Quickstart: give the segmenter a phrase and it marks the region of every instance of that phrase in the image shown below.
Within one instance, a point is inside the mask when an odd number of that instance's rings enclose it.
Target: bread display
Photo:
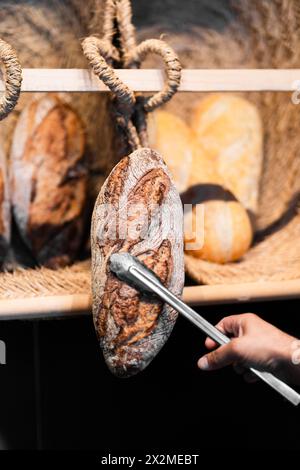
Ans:
[[[92,254],[92,275],[93,313],[95,328],[108,366],[113,373],[122,377],[130,376],[144,369],[160,350],[167,340],[178,316],[173,309],[156,299],[144,296],[136,290],[118,279],[109,269],[109,259],[112,254],[118,252],[128,252],[137,257],[156,273],[164,285],[177,295],[181,295],[184,282],[183,239],[183,222],[181,201],[167,168],[159,154],[153,150],[142,148],[122,159],[112,171],[102,188],[97,199],[93,213],[91,234]]]
[[[221,264],[238,260],[246,253],[252,243],[253,231],[250,215],[254,215],[257,208],[258,193],[262,161],[262,131],[260,118],[256,109],[251,103],[240,97],[224,94],[210,94],[197,103],[190,119],[190,127],[176,115],[166,111],[157,111],[148,118],[149,143],[161,153],[173,176],[177,188],[182,194],[183,203],[193,204],[193,209],[185,211],[185,252],[197,258]]]
[[[8,251],[9,244],[10,240],[11,222],[10,203],[9,192],[9,188],[6,157],[4,151],[2,147],[0,147],[0,267],[2,266]]]
[[[11,153],[11,194],[14,217],[20,233],[24,241],[30,249],[37,262],[53,268],[66,265],[72,261],[76,255],[82,240],[87,184],[87,169],[84,156],[85,144],[85,134],[81,120],[73,109],[60,98],[52,94],[47,94],[31,102],[22,112],[19,118],[14,132]]]
[[[263,136],[261,119],[255,106],[247,100],[238,96],[222,93],[208,95],[197,103],[191,116],[191,126],[195,133],[197,140],[203,151],[208,162],[211,162],[222,185],[231,191],[246,209],[255,214],[257,210],[259,185],[262,168],[263,148],[262,150]]]

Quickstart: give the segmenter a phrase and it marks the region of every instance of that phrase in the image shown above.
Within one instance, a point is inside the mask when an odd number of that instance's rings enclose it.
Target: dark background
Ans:
[[[202,334],[184,319],[180,318],[169,341],[150,366],[136,377],[128,379],[117,379],[107,370],[99,350],[90,315],[78,318],[62,320],[24,321],[0,322],[0,339],[6,341],[7,351],[7,365],[0,365],[0,433],[9,449],[73,449],[106,451],[135,449],[146,452],[154,449],[163,451],[174,450],[200,450],[206,448],[299,449],[299,411],[262,383],[247,384],[229,368],[216,372],[205,373],[198,370],[195,362],[204,351]],[[202,308],[201,313],[214,323],[226,314],[255,311],[269,321],[300,338],[299,300],[258,304],[211,307]]]

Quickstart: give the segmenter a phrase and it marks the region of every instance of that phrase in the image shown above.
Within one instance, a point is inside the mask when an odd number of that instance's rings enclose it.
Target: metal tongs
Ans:
[[[224,345],[230,341],[230,338],[225,335],[181,300],[164,287],[156,275],[134,256],[124,252],[111,255],[110,260],[110,270],[115,273],[119,279],[138,289],[144,293],[155,294],[181,314],[200,329],[204,333],[220,345]],[[249,368],[253,373],[284,397],[296,406],[300,403],[300,395],[293,389],[285,383],[270,373],[259,371],[253,368]]]

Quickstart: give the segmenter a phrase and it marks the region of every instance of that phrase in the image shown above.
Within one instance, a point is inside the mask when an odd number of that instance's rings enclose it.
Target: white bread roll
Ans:
[[[193,157],[193,133],[185,122],[178,117],[164,110],[158,110],[148,116],[148,131],[150,148],[157,150],[161,154],[169,169],[176,187],[179,192],[186,190],[189,184],[189,181]]]
[[[212,94],[207,96],[197,104],[191,117],[191,126],[196,134],[196,138],[204,153],[207,161],[211,162],[215,169],[217,178],[223,186],[229,189],[243,205],[246,209],[255,214],[257,210],[260,178],[262,168],[263,146],[263,136],[261,119],[256,108],[253,104],[241,97],[228,94]]]

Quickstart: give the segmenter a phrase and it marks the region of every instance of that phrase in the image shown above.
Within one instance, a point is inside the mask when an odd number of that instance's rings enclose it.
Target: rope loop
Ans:
[[[103,40],[94,36],[86,37],[82,43],[83,51],[95,74],[115,94],[115,113],[117,124],[126,130],[129,143],[134,149],[147,145],[147,127],[145,114],[152,111],[168,101],[176,92],[180,84],[181,72],[181,66],[178,58],[173,49],[162,40],[149,39],[136,46],[135,31],[132,21],[132,13],[130,0],[107,0],[106,5],[103,30],[104,34]],[[159,55],[165,63],[167,79],[162,90],[149,97],[145,98],[135,94],[129,87],[120,80],[113,69],[113,62],[129,68],[138,68],[146,56],[151,53]],[[120,51],[114,46],[113,41],[116,33]]]
[[[114,70],[107,62],[106,57],[108,57],[110,46],[107,41],[91,36],[86,38],[85,38],[82,44],[83,51],[91,66],[94,72],[115,95],[117,100],[119,111],[122,111],[128,120],[132,115],[135,102],[135,96],[128,86],[123,83],[116,74]],[[116,52],[118,51],[114,48]]]
[[[130,1],[126,0],[116,0],[116,18],[120,34],[120,41],[124,64],[124,68],[132,67],[133,68],[137,68],[137,64],[132,63],[129,67],[129,63],[131,59],[131,51],[135,50],[136,46],[136,37],[135,30],[134,26],[132,22],[132,10],[131,6]]]
[[[115,8],[116,8],[115,4],[115,0],[106,0],[104,19],[103,26],[103,39],[104,39],[109,42],[112,43],[113,38],[114,34],[114,26]]]
[[[181,65],[177,56],[173,50],[168,44],[161,40],[155,39],[148,39],[139,44],[133,52],[131,60],[139,64],[144,60],[149,53],[156,54],[161,56],[166,66],[166,71],[167,79],[162,90],[152,96],[145,99],[144,108],[146,112],[150,112],[157,108],[171,99],[172,97],[177,91],[179,87],[181,78]]]
[[[17,103],[20,93],[21,89],[22,77],[22,69],[16,53],[12,47],[7,43],[0,38],[0,60],[3,65],[4,70],[5,82],[5,91],[3,95],[0,99],[0,120],[2,120],[13,110]]]

